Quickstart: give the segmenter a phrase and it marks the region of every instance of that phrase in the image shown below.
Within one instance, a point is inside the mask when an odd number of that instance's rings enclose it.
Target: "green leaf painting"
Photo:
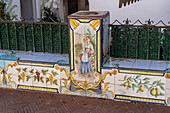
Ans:
[[[133,76],[128,77],[126,74],[123,79],[124,80],[118,80],[123,82],[124,83],[120,84],[120,86],[125,87],[127,88],[125,89],[129,90],[131,87],[132,89],[132,91],[136,91],[136,93],[141,93],[145,92],[146,93],[145,91],[149,91],[152,96],[156,97],[156,98],[160,96],[164,96],[163,91],[164,93],[165,88],[163,87],[165,87],[165,83],[161,82],[161,80],[156,80],[152,82],[149,81],[152,80],[148,77],[143,78],[139,75],[135,76],[131,77]]]

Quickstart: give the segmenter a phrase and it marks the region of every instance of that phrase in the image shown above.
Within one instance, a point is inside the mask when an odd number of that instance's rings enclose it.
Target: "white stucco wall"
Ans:
[[[36,21],[40,18],[41,14],[41,1],[39,0],[33,0],[32,4],[33,6],[33,16]]]
[[[17,19],[20,19],[21,15],[20,0],[13,0],[12,6],[13,5],[17,5],[17,7],[13,10],[15,11],[15,15],[17,15]]]
[[[152,20],[156,22],[160,21],[158,20],[162,20],[166,23],[168,23],[170,20],[170,0],[142,0],[138,2],[134,3],[130,5],[126,5],[126,7],[122,6],[122,8],[119,8],[119,0],[89,0],[89,10],[92,11],[110,11],[111,19],[111,23],[116,19],[120,20],[121,22],[127,18],[129,18],[133,22],[137,20],[138,19],[140,19],[143,23],[150,18]]]

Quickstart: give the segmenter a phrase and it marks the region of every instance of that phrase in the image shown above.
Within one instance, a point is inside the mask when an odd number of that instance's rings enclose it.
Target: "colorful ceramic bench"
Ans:
[[[140,102],[158,104],[166,105],[170,105],[170,61],[143,60],[139,59],[113,58],[109,57],[109,46],[110,48],[109,39],[109,30],[108,26],[109,22],[109,12],[102,11],[98,12],[85,12],[81,11],[68,16],[69,24],[69,55],[65,54],[33,53],[35,52],[22,52],[2,50],[0,52],[0,68],[1,66],[0,86],[4,88],[9,88],[25,90],[40,91],[55,93],[67,94],[110,99],[117,100]]]

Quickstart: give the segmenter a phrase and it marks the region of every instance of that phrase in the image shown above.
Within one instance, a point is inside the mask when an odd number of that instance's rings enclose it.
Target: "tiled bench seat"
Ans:
[[[135,59],[119,58],[114,58],[110,57],[107,61],[107,62],[103,64],[103,67],[108,68],[106,67],[113,68],[111,67],[115,68],[128,69],[146,70],[155,71],[170,71],[170,61],[160,60],[151,60]]]
[[[146,60],[136,59],[118,58],[114,58],[110,57],[107,61],[101,68],[101,74],[96,74],[95,73],[90,76],[80,76],[77,74],[70,73],[69,56],[68,54],[60,54],[40,53],[16,51],[0,50],[0,87],[5,88],[9,88],[25,90],[39,91],[56,93],[86,96],[119,100],[139,102],[158,104],[166,105],[170,105],[170,61],[158,60]],[[90,93],[84,93],[86,92],[92,92]],[[157,91],[156,95],[154,93]]]
[[[68,54],[52,54],[48,53],[32,52],[16,51],[0,50],[0,59],[9,60],[27,61],[36,62],[44,62],[49,63],[64,64],[68,64],[69,66],[69,58]]]

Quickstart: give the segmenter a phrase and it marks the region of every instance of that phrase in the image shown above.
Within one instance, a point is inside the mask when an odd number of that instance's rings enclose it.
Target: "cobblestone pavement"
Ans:
[[[139,103],[125,102],[109,100],[104,99],[92,98],[77,96],[72,96],[59,94],[55,94],[39,92],[22,91],[5,89],[0,89],[0,113],[152,113],[150,112],[157,113],[170,113],[170,107],[165,106],[161,105],[148,104],[144,103]]]

